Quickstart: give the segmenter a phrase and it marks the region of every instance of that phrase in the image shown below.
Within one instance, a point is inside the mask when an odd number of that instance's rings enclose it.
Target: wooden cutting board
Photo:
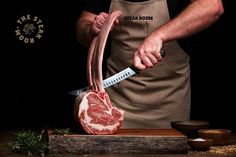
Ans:
[[[173,154],[180,153],[187,153],[188,150],[187,137],[179,132],[173,129],[120,129],[116,134],[112,135],[85,135],[81,134],[59,135],[49,135],[49,153],[67,153],[90,154],[106,153],[123,154],[135,154],[133,153],[142,154],[161,154],[165,153],[168,154],[175,153]]]

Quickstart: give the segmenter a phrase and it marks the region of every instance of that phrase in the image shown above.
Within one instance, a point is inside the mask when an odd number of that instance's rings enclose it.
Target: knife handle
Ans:
[[[165,50],[161,49],[160,51],[160,55],[163,57],[161,58],[165,57],[166,53]]]
[[[160,51],[160,55],[163,57],[161,58],[165,57],[166,53],[165,50],[161,49]],[[140,70],[134,67],[134,66],[133,64],[130,68],[137,73],[140,73]]]

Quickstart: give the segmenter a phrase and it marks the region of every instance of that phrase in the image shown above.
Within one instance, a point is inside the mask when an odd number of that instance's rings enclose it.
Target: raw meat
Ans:
[[[82,93],[79,97],[76,98],[75,109],[75,115],[76,121],[80,123],[85,131],[90,134],[112,134],[116,133],[121,126],[123,119],[124,115],[124,111],[117,108],[111,104],[108,94],[106,93],[102,82],[103,78],[102,73],[102,66],[104,50],[108,35],[113,25],[115,20],[121,15],[121,11],[114,11],[109,15],[104,23],[98,36],[94,37],[89,49],[88,56],[87,72],[88,82],[91,88],[89,92]]]

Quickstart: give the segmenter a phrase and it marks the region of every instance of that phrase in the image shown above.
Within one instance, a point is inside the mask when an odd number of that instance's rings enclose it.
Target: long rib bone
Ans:
[[[105,91],[103,85],[102,81],[103,81],[102,69],[103,57],[105,46],[108,36],[108,35],[112,28],[116,19],[121,15],[121,11],[116,10],[109,14],[104,23],[97,37],[94,37],[94,38],[90,47],[89,52],[87,70],[88,68],[88,80],[90,87],[91,85],[93,89],[92,90],[103,92]]]

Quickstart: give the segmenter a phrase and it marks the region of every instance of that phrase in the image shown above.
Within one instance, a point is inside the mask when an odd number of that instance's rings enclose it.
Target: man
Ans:
[[[138,74],[131,77],[107,89],[107,91],[113,104],[119,108],[125,110],[125,118],[123,128],[170,128],[170,121],[181,120],[188,120],[190,115],[190,97],[191,99],[189,56],[180,46],[177,41],[190,36],[210,26],[222,15],[224,10],[221,0],[192,0],[177,14],[173,16],[175,6],[186,1],[169,0],[148,0],[144,1],[138,0],[134,1],[116,0],[111,0],[110,4],[109,13],[115,10],[119,10],[123,13],[116,22],[111,35],[112,42],[111,49],[111,54],[107,62],[107,77],[116,73],[133,64],[138,69],[142,71]],[[77,23],[77,36],[80,43],[85,46],[89,46],[92,39],[100,30],[108,14],[102,11],[98,11],[99,5],[94,4],[95,12],[91,8],[83,12]],[[166,54],[163,60],[160,54],[161,49],[165,50]]]

